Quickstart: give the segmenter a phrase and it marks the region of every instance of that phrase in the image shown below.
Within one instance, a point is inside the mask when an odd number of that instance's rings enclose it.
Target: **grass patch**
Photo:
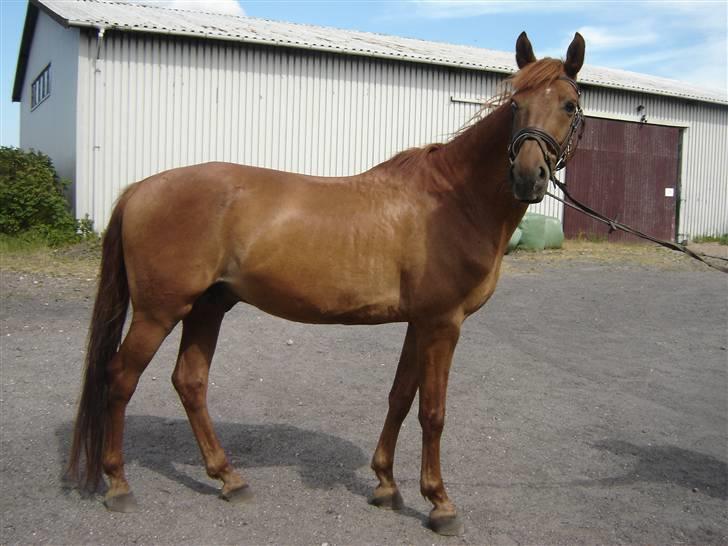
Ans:
[[[692,240],[696,243],[718,243],[721,245],[728,245],[728,232],[719,236],[697,236]]]
[[[48,247],[46,240],[37,233],[31,232],[27,232],[20,235],[14,236],[4,234],[0,234],[0,255],[30,253],[35,252]]]
[[[587,233],[580,231],[574,240],[579,242],[598,243],[608,243],[608,238],[606,234]]]
[[[52,276],[73,276],[89,278],[95,278],[99,268],[101,252],[101,244],[99,239],[89,239],[78,243],[52,247],[39,235],[24,234],[16,236],[0,234],[0,270],[30,273],[40,273]]]
[[[659,270],[695,270],[705,267],[683,254],[653,244],[634,242],[623,242],[593,241],[582,239],[565,239],[562,249],[545,250],[538,252],[513,252],[507,256],[504,265],[504,271],[513,272],[526,272],[538,270],[545,265],[591,264],[607,267],[615,267],[632,266],[652,268]]]

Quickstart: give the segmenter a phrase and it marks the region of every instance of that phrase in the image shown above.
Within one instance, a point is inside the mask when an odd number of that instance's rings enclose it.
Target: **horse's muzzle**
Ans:
[[[518,200],[525,203],[532,204],[538,203],[542,201],[547,191],[549,178],[549,171],[547,166],[541,166],[536,169],[531,169],[526,172],[522,172],[515,163],[509,170],[509,179],[514,197]]]
[[[548,162],[547,155],[540,140],[528,137],[521,140],[511,159],[511,166],[509,170],[509,177],[513,194],[516,199],[529,204],[538,203],[542,201],[548,188],[548,184],[551,174],[551,168]]]

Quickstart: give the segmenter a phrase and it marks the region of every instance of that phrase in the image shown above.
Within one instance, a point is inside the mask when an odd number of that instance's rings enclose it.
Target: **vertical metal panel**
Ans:
[[[79,110],[78,135],[77,214],[89,214],[101,229],[106,223],[114,200],[123,186],[165,169],[214,160],[221,160],[319,175],[345,175],[363,171],[405,148],[446,140],[478,110],[476,105],[450,102],[451,95],[480,99],[494,95],[500,74],[310,51],[108,31],[100,49],[100,72],[95,72],[96,37],[89,33],[82,39],[79,72],[79,101],[84,95],[92,104]],[[681,233],[693,235],[728,232],[728,162],[725,133],[728,126],[728,107],[591,87],[585,91],[585,109],[609,116],[637,117],[636,106],[643,103],[648,116],[687,126],[683,138]],[[562,218],[562,204],[548,198],[531,209]]]
[[[90,214],[94,211],[90,201],[91,183],[90,157],[92,152],[91,122],[93,115],[91,108],[93,103],[91,86],[93,66],[91,60],[87,57],[90,53],[88,35],[80,31],[79,44],[77,94],[77,118],[76,123],[77,127],[75,148],[76,152],[75,202],[76,214],[81,217],[86,213]],[[96,223],[97,230],[103,226]]]
[[[168,168],[209,161],[220,160],[322,175],[348,175],[371,167],[403,149],[449,138],[478,107],[452,103],[449,97],[457,93],[475,98],[491,95],[502,76],[482,72],[464,73],[422,65],[318,53],[160,37],[108,31],[101,45],[100,61],[95,62],[97,39],[92,33],[85,33],[80,58],[83,81],[78,81],[92,105],[79,124],[90,129],[79,142],[78,186],[86,189],[78,197],[79,214],[89,213],[100,229],[106,224],[114,200],[126,185]]]

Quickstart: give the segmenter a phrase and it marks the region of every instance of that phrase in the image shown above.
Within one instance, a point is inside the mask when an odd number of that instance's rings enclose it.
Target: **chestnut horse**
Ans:
[[[400,509],[403,501],[393,476],[394,451],[400,427],[419,390],[419,420],[422,430],[421,493],[434,504],[428,520],[431,529],[443,534],[458,534],[463,526],[441,478],[440,451],[449,369],[463,320],[481,307],[494,292],[506,244],[530,204],[542,200],[554,169],[562,164],[581,113],[575,77],[583,64],[585,41],[576,33],[564,60],[537,59],[524,32],[515,44],[519,71],[509,79],[510,86],[492,112],[445,143],[409,150],[354,177],[325,178],[224,163],[211,163],[169,170],[129,186],[118,200],[104,237],[100,282],[92,316],[84,379],[68,468],[72,476],[95,488],[104,472],[110,481],[104,504],[114,511],[129,511],[137,506],[124,473],[122,442],[126,408],[141,375],[167,334],[182,320],[183,326],[179,356],[172,377],[202,453],[208,475],[222,481],[221,497],[236,501],[250,496],[248,483],[231,465],[218,440],[206,404],[208,375],[223,315],[240,301],[282,318],[309,323],[374,324],[407,321],[408,327],[389,400],[388,412],[371,465],[379,481],[370,501],[377,506]],[[129,301],[133,310],[128,334],[120,344]],[[79,470],[81,455],[86,459],[83,473]]]

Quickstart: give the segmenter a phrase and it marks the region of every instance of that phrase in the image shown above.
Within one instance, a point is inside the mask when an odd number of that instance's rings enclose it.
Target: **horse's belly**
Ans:
[[[319,186],[291,191],[273,205],[255,201],[240,205],[234,230],[235,244],[230,248],[231,266],[227,276],[233,280],[232,288],[241,299],[271,313],[291,320],[314,323],[376,323],[402,321],[404,315],[401,291],[404,240],[401,214],[383,213],[358,195]],[[318,190],[313,197],[302,190]],[[322,207],[320,202],[329,203],[328,207]]]
[[[240,299],[264,311],[289,320],[311,323],[370,324],[403,321],[404,317],[398,290],[399,286],[390,286],[385,282],[368,279],[363,275],[347,276],[335,271],[313,273],[293,268],[289,270],[267,271],[253,271],[243,274],[231,286]]]

